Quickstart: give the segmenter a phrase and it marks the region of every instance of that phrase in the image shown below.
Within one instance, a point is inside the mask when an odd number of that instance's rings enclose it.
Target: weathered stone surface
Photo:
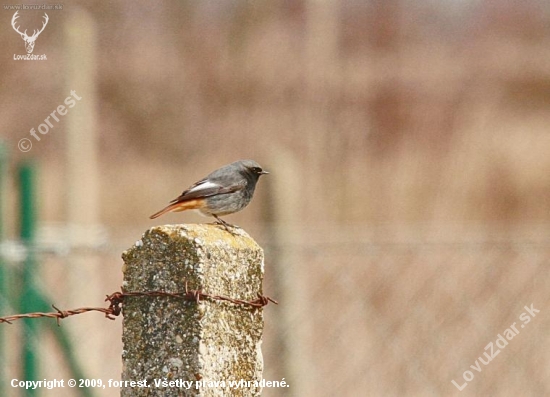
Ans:
[[[166,297],[126,297],[124,303],[123,344],[124,342],[122,380],[133,381],[147,380],[148,388],[132,387],[120,388],[123,397],[154,396],[260,396],[260,387],[231,388],[228,381],[261,381],[263,364],[260,346],[263,326],[262,310],[219,301],[204,300],[199,303]],[[131,248],[123,253],[124,267],[123,292],[150,291],[184,292],[186,280],[190,289],[201,289],[206,293],[253,301],[262,290],[263,266],[263,251],[244,231],[236,228],[233,235],[217,225],[167,225],[152,228]],[[194,382],[176,387],[156,386],[155,381],[167,381]],[[222,382],[219,387],[213,387],[213,382]]]

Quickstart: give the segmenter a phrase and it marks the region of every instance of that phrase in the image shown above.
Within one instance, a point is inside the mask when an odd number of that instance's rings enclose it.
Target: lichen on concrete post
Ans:
[[[123,365],[122,380],[127,382],[121,389],[121,397],[156,396],[260,396],[261,388],[253,384],[262,380],[263,362],[260,346],[263,327],[262,309],[205,298],[198,303],[177,298],[140,296],[136,297],[125,297],[123,307]],[[254,300],[262,290],[263,268],[263,250],[241,229],[236,228],[230,233],[217,225],[168,225],[150,228],[133,247],[123,253],[124,267],[123,292],[146,292],[151,291],[184,292],[186,288],[243,300]],[[241,382],[237,387],[229,382]]]

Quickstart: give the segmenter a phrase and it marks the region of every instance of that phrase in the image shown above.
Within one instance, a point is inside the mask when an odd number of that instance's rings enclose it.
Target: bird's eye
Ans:
[[[262,169],[258,167],[253,167],[252,170],[254,173],[261,173],[262,171]]]

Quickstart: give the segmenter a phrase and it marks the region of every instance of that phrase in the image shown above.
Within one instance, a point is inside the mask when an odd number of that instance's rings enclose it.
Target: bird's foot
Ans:
[[[225,230],[232,234],[234,234],[234,233],[230,228],[236,229],[234,228],[239,228],[238,226],[230,224],[226,222],[217,216],[216,215],[212,215],[214,216],[216,220],[215,224],[218,224],[223,226]]]

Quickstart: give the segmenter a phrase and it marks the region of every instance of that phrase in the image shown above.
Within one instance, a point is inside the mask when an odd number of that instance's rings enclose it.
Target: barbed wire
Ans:
[[[0,317],[0,323],[5,323],[10,324],[14,321],[26,318],[55,318],[59,327],[60,320],[71,316],[89,312],[99,312],[104,313],[106,318],[113,320],[121,314],[123,302],[125,297],[141,297],[145,296],[152,297],[169,297],[182,299],[198,303],[202,300],[208,299],[229,302],[238,305],[248,306],[254,308],[260,308],[265,306],[270,302],[278,304],[276,300],[258,293],[258,297],[253,300],[244,300],[232,298],[220,295],[214,295],[206,293],[201,290],[189,290],[186,283],[184,292],[179,292],[173,293],[161,291],[137,292],[115,292],[106,296],[105,301],[109,302],[108,308],[98,307],[86,307],[69,310],[61,310],[54,305],[51,306],[57,311],[48,313],[42,312],[38,312],[19,314],[4,317]]]

